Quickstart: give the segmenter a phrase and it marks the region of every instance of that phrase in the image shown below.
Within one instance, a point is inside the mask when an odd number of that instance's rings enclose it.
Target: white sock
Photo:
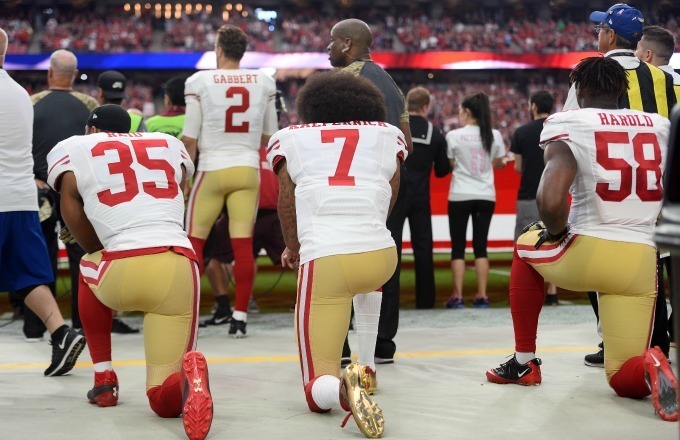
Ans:
[[[336,377],[329,375],[318,376],[312,387],[312,397],[317,406],[323,410],[331,409],[340,405],[339,391],[340,389],[340,380]]]
[[[382,298],[382,292],[375,291],[365,294],[361,294],[354,296],[353,301],[355,313],[355,327],[358,339],[358,363],[368,366],[375,371],[375,351]]]
[[[240,321],[247,322],[247,314],[246,312],[238,311],[234,311],[232,314],[232,318]]]
[[[536,357],[535,352],[516,352],[515,355],[517,362],[521,364],[525,364],[527,363]]]
[[[94,369],[96,373],[102,373],[109,370],[113,370],[111,361],[106,361],[108,362],[103,362],[95,363],[94,365]]]

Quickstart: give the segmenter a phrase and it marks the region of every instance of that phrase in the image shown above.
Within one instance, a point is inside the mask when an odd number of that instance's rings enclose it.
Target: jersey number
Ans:
[[[338,129],[334,130],[327,130],[321,131],[322,143],[332,143],[339,138],[344,138],[344,142],[335,174],[328,178],[329,186],[355,186],[355,180],[353,176],[349,176],[349,171],[355,154],[359,139],[359,131],[355,129]]]
[[[642,202],[660,201],[663,197],[663,192],[661,182],[662,173],[661,168],[661,152],[657,137],[652,133],[637,133],[632,140],[634,158],[638,165],[635,171],[636,177],[635,192]],[[611,157],[609,153],[609,144],[616,144],[630,145],[629,133],[625,132],[595,132],[596,148],[596,162],[607,170],[620,172],[620,187],[612,190],[610,182],[598,182],[596,186],[596,192],[603,201],[612,202],[621,202],[633,193],[633,166],[624,159]],[[651,145],[654,156],[650,159],[645,158],[644,151],[644,145]],[[654,189],[649,190],[649,172],[654,172]]]
[[[118,141],[105,141],[97,144],[92,150],[92,157],[104,156],[106,151],[116,151],[120,161],[108,164],[108,168],[111,175],[119,174],[123,176],[125,187],[124,191],[114,193],[109,189],[101,191],[96,195],[101,203],[111,207],[134,199],[140,192],[137,176],[131,165],[135,162],[131,149],[128,145]],[[145,139],[143,140],[131,140],[132,148],[135,153],[137,163],[150,170],[159,170],[165,173],[167,180],[167,188],[158,187],[157,182],[142,182],[142,188],[145,193],[157,199],[174,199],[178,193],[178,185],[174,178],[175,170],[165,159],[151,159],[148,154],[148,149],[156,147],[168,148],[167,141],[160,139]]]
[[[249,90],[243,87],[231,87],[226,90],[226,97],[229,98],[239,95],[241,96],[241,104],[228,107],[226,111],[225,126],[225,132],[232,133],[249,133],[249,122],[245,121],[238,125],[234,125],[233,118],[234,114],[239,113],[244,113],[249,109],[250,103]]]

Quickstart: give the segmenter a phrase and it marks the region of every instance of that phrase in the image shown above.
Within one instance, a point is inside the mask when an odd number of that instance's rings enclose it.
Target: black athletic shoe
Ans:
[[[223,309],[218,308],[212,317],[200,323],[198,327],[204,328],[210,326],[224,325],[230,323],[232,319],[232,313],[229,308]]]
[[[242,321],[232,318],[230,322],[230,328],[228,334],[235,338],[244,338],[246,335],[246,322]]]
[[[50,341],[52,348],[52,360],[50,366],[45,370],[44,375],[49,377],[54,376],[60,376],[68,372],[74,367],[78,357],[86,345],[86,341],[84,337],[76,332],[71,328],[67,328],[62,336],[56,341]]]
[[[394,364],[394,360],[393,356],[387,357],[382,358],[384,357],[375,356],[374,359],[375,364],[378,365]]]
[[[589,354],[584,357],[584,364],[587,366],[604,368],[604,351],[603,342],[598,345],[600,349],[597,353]]]
[[[542,379],[540,366],[542,362],[539,358],[535,358],[524,364],[520,364],[513,355],[511,359],[497,367],[486,372],[487,379],[491,382],[499,384],[508,384],[512,383],[527,386],[536,385],[540,385]]]
[[[135,334],[140,333],[140,329],[135,329],[131,327],[123,321],[115,317],[113,320],[111,333],[120,334]]]

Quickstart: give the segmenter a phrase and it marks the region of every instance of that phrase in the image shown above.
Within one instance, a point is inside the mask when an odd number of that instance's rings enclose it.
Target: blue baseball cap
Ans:
[[[636,43],[642,38],[644,23],[644,17],[640,11],[623,3],[612,5],[606,12],[596,11],[592,12],[590,16],[590,20],[597,23],[603,23],[609,26],[617,34],[629,41]]]

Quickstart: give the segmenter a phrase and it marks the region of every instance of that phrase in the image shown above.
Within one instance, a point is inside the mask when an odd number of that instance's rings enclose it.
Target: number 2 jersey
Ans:
[[[139,133],[121,134],[97,133],[83,136],[74,136],[57,144],[48,155],[48,182],[52,188],[58,188],[58,181],[63,174],[70,171],[75,174],[78,190],[84,202],[84,210],[106,251],[113,252],[157,247],[174,246],[192,249],[184,228],[184,198],[180,185],[182,177],[182,164],[186,169],[187,180],[194,173],[194,167],[182,143],[172,136],[160,133]]]
[[[274,79],[261,71],[244,69],[234,70],[218,69],[198,72],[188,78],[185,84],[186,116],[183,135],[198,140],[198,149],[200,153],[198,164],[198,171],[209,171],[240,166],[259,168],[259,152],[262,134],[271,135],[278,130],[278,124],[275,105],[276,89]]]
[[[670,125],[669,120],[659,115],[627,109],[613,110],[587,108],[554,114],[545,120],[540,143],[543,148],[549,141],[563,141],[568,145],[577,161],[577,173],[570,190],[572,200],[569,216],[571,231],[577,234],[617,241],[634,242],[655,246],[652,234],[663,200],[662,174],[665,166]]]
[[[267,158],[275,171],[283,158],[295,187],[295,194],[298,237],[301,245],[300,264],[326,256],[367,252],[388,248],[395,245],[386,224],[392,192],[390,182],[397,169],[397,158],[405,160],[407,152],[403,134],[398,128],[382,122],[355,122],[336,124],[315,124],[291,126],[278,132],[271,138],[267,150]]]

